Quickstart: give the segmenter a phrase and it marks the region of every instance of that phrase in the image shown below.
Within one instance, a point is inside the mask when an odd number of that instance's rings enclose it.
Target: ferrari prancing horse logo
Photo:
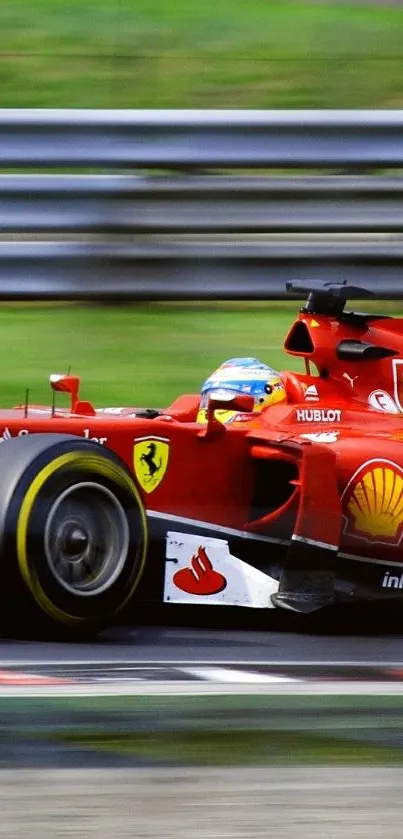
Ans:
[[[150,493],[160,484],[166,472],[168,463],[169,451],[169,442],[166,438],[152,437],[146,437],[142,438],[138,438],[135,442],[133,454],[134,470],[136,477],[140,485],[145,492]]]

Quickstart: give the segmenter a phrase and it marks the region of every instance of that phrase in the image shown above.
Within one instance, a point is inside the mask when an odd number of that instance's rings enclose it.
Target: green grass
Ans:
[[[292,321],[296,307],[269,304],[237,305],[226,304],[190,306],[155,304],[123,307],[66,305],[6,305],[0,307],[0,337],[2,352],[0,371],[0,405],[6,407],[24,401],[25,390],[29,386],[31,402],[50,402],[49,373],[66,371],[69,367],[83,378],[82,397],[92,400],[99,405],[167,405],[181,392],[196,392],[212,370],[230,356],[254,355],[278,367],[291,366],[281,348],[283,338]]]
[[[150,304],[119,306],[96,306],[73,304],[26,304],[0,306],[0,406],[7,407],[23,402],[28,386],[30,402],[50,402],[49,373],[71,370],[82,377],[82,398],[91,400],[99,406],[111,405],[166,406],[181,393],[198,392],[203,381],[222,361],[233,356],[255,356],[279,369],[303,369],[302,362],[285,354],[281,346],[297,312],[299,303],[227,303],[175,304]],[[396,314],[397,306],[393,303],[366,303],[365,308]]]
[[[403,750],[392,747],[311,732],[221,730],[162,732],[129,732],[118,735],[106,733],[58,734],[55,739],[75,746],[154,760],[197,765],[218,765],[222,766],[245,765],[295,765],[299,764],[316,765],[374,765],[403,763]]]
[[[354,6],[263,0],[217,0],[213,3],[190,3],[183,0],[96,0],[2,0],[0,7],[0,107],[179,107],[255,108],[336,107],[403,107],[403,10],[399,8]]]
[[[102,762],[107,762],[110,752],[154,763],[167,762],[198,765],[289,765],[298,764],[327,765],[403,765],[403,697],[398,695],[354,694],[355,685],[351,683],[351,695],[304,694],[244,695],[141,695],[45,697],[0,698],[2,734],[23,744],[33,739],[51,741],[57,748],[66,744],[76,749],[90,749],[100,753]]]

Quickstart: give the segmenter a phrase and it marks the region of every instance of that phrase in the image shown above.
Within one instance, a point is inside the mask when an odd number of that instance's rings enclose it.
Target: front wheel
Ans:
[[[145,511],[137,489],[127,469],[113,453],[90,442],[71,435],[35,434],[13,439],[0,445],[0,626],[4,634],[20,637],[80,637],[97,632],[111,621],[113,617],[131,598],[140,579],[146,556],[147,530]]]

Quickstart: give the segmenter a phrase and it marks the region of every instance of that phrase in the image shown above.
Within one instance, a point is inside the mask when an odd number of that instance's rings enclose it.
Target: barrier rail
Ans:
[[[403,167],[402,145],[403,111],[328,110],[262,111],[211,110],[113,111],[4,109],[0,111],[0,166],[5,167],[58,167],[173,168],[185,169],[191,167],[232,168],[360,167]]]
[[[258,244],[180,243],[173,245],[156,243],[133,245],[115,244],[0,243],[0,299],[40,299],[193,299],[280,299],[285,297],[285,281],[290,280],[348,280],[371,289],[379,299],[402,298],[403,256],[403,243],[353,243],[301,244],[289,242],[282,245],[271,243]]]
[[[403,179],[380,177],[264,177],[258,178],[207,176],[174,177],[98,176],[4,176],[0,177],[0,232],[95,233],[160,233],[164,234],[197,233],[378,233],[403,231]]]
[[[32,169],[121,170],[126,174],[0,174],[0,292],[0,299],[20,298],[113,299],[282,298],[286,279],[345,279],[370,287],[378,297],[403,297],[403,240],[403,179],[397,174],[384,176],[381,169],[403,167],[403,111],[263,111],[56,111],[4,110],[0,112],[0,168]],[[275,168],[341,169],[349,175],[269,176],[267,170]],[[249,177],[233,171],[250,169]],[[373,167],[378,174],[362,174]]]

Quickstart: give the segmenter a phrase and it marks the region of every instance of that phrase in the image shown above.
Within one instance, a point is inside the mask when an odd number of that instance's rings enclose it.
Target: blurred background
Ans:
[[[398,3],[280,2],[229,0],[193,4],[175,0],[36,0],[2,0],[0,11],[0,108],[160,109],[165,108],[269,109],[286,108],[400,108],[403,104],[403,10]],[[167,404],[181,391],[196,391],[210,371],[227,356],[254,354],[281,368],[286,364],[280,345],[296,305],[201,303],[192,305],[158,303],[112,306],[18,304],[0,306],[0,336],[7,363],[1,366],[1,392],[4,405],[20,402],[28,384],[35,402],[47,398],[47,373],[71,367],[85,378],[85,396],[100,404]],[[14,238],[2,233],[1,240]]]
[[[203,3],[186,3],[180,0],[39,0],[1,0],[0,107],[145,108],[401,108],[403,103],[403,17],[399,2],[366,2],[303,2],[259,0],[209,0]]]
[[[218,0],[194,3],[172,0],[0,0],[0,108],[157,109],[403,109],[403,2],[299,2],[260,0]],[[88,717],[66,705],[61,730],[58,701],[33,715],[29,700],[16,724],[13,701],[3,740],[14,751],[17,724],[24,750],[23,767],[36,762],[40,739],[51,768],[58,759],[61,766],[153,768],[160,771],[158,792],[145,779],[148,808],[143,823],[144,836],[265,837],[364,835],[376,838],[400,801],[401,773],[389,795],[379,791],[379,765],[401,766],[403,717],[400,697],[390,704],[390,717],[379,727],[385,704],[380,698],[357,734],[363,716],[353,697],[343,704],[332,698],[333,718],[325,701],[319,712],[311,697],[285,706],[280,696],[273,715],[273,698],[219,702],[194,705],[192,697],[180,704],[171,696],[168,718],[164,699],[154,710],[147,697],[139,703],[122,705],[111,698],[100,713],[97,699]],[[32,402],[49,401],[48,373],[71,370],[83,377],[82,397],[100,405],[165,406],[181,392],[196,392],[212,370],[227,357],[254,355],[282,370],[289,364],[282,350],[282,341],[296,309],[295,302],[200,301],[191,302],[0,302],[0,400],[5,406],[23,402],[28,385]],[[136,776],[93,777],[92,768],[88,789],[70,775],[65,787],[56,775],[39,777],[31,792],[24,779],[10,798],[9,789],[0,786],[0,802],[10,821],[4,822],[5,836],[86,835],[109,836],[133,836],[144,794]],[[312,766],[354,764],[353,775],[311,775]],[[240,774],[223,781],[222,766],[264,765],[260,775]],[[192,774],[186,812],[187,765],[196,763],[215,767],[216,775]],[[74,816],[70,833],[56,818],[66,805],[66,789]],[[281,778],[266,767],[304,766],[299,775]],[[35,801],[37,826],[21,821],[21,812]],[[332,824],[324,828],[327,820],[325,780],[331,792]],[[355,765],[376,767],[368,785],[368,776],[358,775]],[[166,767],[177,769],[177,786],[167,784]],[[0,232],[0,242],[20,241],[19,233]],[[388,839],[399,836],[401,818],[388,827]],[[399,312],[400,304],[385,303],[381,309]],[[299,792],[308,765],[308,791]],[[333,659],[338,655],[338,638],[330,642]],[[270,833],[270,812],[275,814],[274,833]],[[192,820],[191,832],[186,833],[186,813]],[[9,766],[10,755],[7,751],[0,767]],[[109,234],[99,234],[97,241],[110,242]],[[20,174],[22,170],[8,168],[3,174]],[[291,805],[293,822],[284,826]],[[382,776],[383,791],[391,780]],[[235,810],[222,810],[225,801]],[[112,782],[114,797],[107,798]],[[253,659],[253,638],[248,651]],[[49,788],[55,798],[46,800]]]

